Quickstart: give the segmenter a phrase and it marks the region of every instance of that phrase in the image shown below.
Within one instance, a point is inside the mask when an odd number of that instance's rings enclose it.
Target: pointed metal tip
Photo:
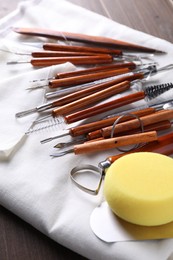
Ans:
[[[36,86],[32,86],[25,89],[26,90],[33,90],[43,88],[49,86],[47,85],[40,85]]]
[[[25,61],[19,60],[21,61],[8,61],[7,60],[6,65],[13,65],[20,64],[31,63],[29,61]]]
[[[47,115],[47,116],[39,118],[33,121],[34,124],[41,123],[42,122],[49,121],[52,117],[53,119],[52,115]]]
[[[41,144],[44,144],[53,140],[53,138],[51,137],[40,141]]]
[[[62,148],[62,147],[61,143],[59,143],[57,144],[52,148]]]
[[[51,137],[45,139],[40,141],[41,144],[43,144],[51,141],[65,136],[69,135],[69,133],[70,132],[59,135]]]
[[[66,154],[74,152],[74,150],[72,149],[68,149],[70,150],[66,150],[58,153],[53,153],[49,155],[52,157],[60,157],[66,155]]]
[[[158,54],[167,54],[167,52],[159,50],[155,50],[155,53]]]
[[[15,65],[19,63],[16,61],[10,61],[5,64],[7,65]]]
[[[32,109],[20,112],[15,114],[16,117],[19,118],[26,116],[33,113],[37,112],[37,109],[35,108],[33,109]]]

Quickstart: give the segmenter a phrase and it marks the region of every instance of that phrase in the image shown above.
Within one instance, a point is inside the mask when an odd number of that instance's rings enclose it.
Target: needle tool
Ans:
[[[156,140],[157,140],[157,133],[156,131],[152,131],[150,132],[142,133],[124,136],[112,138],[101,140],[90,142],[82,143],[84,144],[75,145],[73,149],[66,150],[62,152],[56,153],[51,154],[52,157],[60,157],[65,155],[69,153],[74,153],[75,155],[82,154],[97,152],[103,151],[104,150],[116,148],[121,146],[125,146],[135,144],[150,142]]]
[[[100,189],[103,180],[107,170],[111,165],[114,162],[121,157],[127,154],[137,152],[153,152],[166,155],[168,156],[172,154],[173,154],[173,147],[172,143],[173,137],[173,132],[171,132],[158,137],[158,139],[149,143],[144,145],[143,147],[139,147],[129,152],[121,153],[117,155],[110,156],[103,161],[102,161],[97,165],[99,166],[94,166],[89,164],[85,165],[80,165],[75,167],[71,170],[70,175],[71,179],[75,185],[83,191],[84,191],[92,195],[97,195]],[[98,186],[94,189],[92,189],[88,187],[81,184],[78,180],[79,174],[82,174],[87,173],[95,175],[95,174],[99,175]]]
[[[110,54],[108,54],[96,53],[95,55],[90,53],[85,55],[78,55],[78,53],[74,56],[68,56],[68,52],[66,56],[57,56],[59,57],[53,56],[48,56],[36,58],[32,58],[28,60],[16,60],[8,61],[7,64],[8,65],[22,64],[29,63],[34,67],[42,67],[56,65],[61,64],[66,62],[70,62],[74,64],[75,65],[91,65],[104,64],[108,64],[119,61],[124,60],[125,60],[125,55],[123,56],[115,57]],[[142,58],[148,59],[152,57],[148,56],[143,56],[137,55],[139,56],[130,55],[126,56],[126,60],[132,61],[133,60],[141,61],[142,64]]]
[[[107,54],[99,54],[101,55],[83,56],[75,56],[57,57],[39,58],[33,58],[29,60],[23,60],[15,61],[17,60],[9,61],[8,60],[7,65],[11,65],[20,64],[30,63],[33,67],[42,67],[56,65],[61,64],[66,62],[70,62],[74,64],[75,65],[88,65],[105,64],[112,63],[113,61],[113,59],[111,55]]]
[[[22,28],[13,28],[13,31],[17,33],[27,35],[34,36],[38,36],[60,40],[79,42],[87,44],[91,44],[96,46],[100,46],[108,48],[113,48],[118,49],[116,48],[124,49],[132,51],[145,52],[154,53],[158,53],[162,54],[165,53],[164,51],[142,46],[124,41],[116,40],[115,39],[101,36],[95,36],[87,35],[79,33],[63,32],[40,28],[24,28],[20,27]]]

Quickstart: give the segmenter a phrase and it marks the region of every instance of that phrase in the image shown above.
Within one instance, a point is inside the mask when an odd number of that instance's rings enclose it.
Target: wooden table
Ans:
[[[103,15],[130,27],[167,40],[173,43],[173,0],[101,0],[68,0],[71,2]],[[5,260],[37,260],[76,259],[84,259],[84,258],[59,245],[39,232],[29,225],[2,207],[0,207],[0,259]],[[19,0],[8,0],[4,1],[0,0],[1,9],[0,12],[0,19],[4,16],[15,9]]]

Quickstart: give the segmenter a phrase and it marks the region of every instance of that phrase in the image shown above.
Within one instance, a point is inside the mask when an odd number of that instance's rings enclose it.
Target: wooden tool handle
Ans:
[[[120,83],[127,80],[129,81],[140,78],[141,76],[141,74],[136,74],[128,76],[123,76],[114,80],[107,81],[99,84],[95,84],[92,86],[85,89],[80,90],[69,94],[56,100],[53,102],[52,103],[52,108],[58,106],[62,106],[66,104],[74,101],[80,98],[86,97],[88,95],[96,92],[109,87]],[[94,131],[93,129],[92,131]]]
[[[32,57],[37,58],[52,57],[60,57],[75,56],[88,56],[92,55],[90,56],[96,55],[95,53],[91,52],[73,52],[57,51],[41,51],[37,52],[33,52],[31,53]]]
[[[53,58],[55,57],[49,58],[44,58],[38,59],[40,58],[34,58],[30,60],[31,64],[35,67],[41,67],[48,66],[69,62],[73,63],[75,65],[89,65],[98,64],[111,63],[112,61],[112,56],[104,54],[103,55],[91,56],[83,56],[65,57],[61,57]]]
[[[129,154],[133,152],[153,152],[162,154],[166,155],[170,155],[173,154],[173,141],[172,143],[173,137],[173,133],[168,133],[168,134],[158,137],[158,140],[156,141],[154,141],[140,148],[135,149],[131,152],[124,153],[113,156],[108,157],[107,159],[112,163],[121,157],[127,154]]]
[[[43,45],[43,49],[53,51],[61,51],[81,53],[81,52],[98,53],[116,55],[122,55],[122,51],[120,50],[111,49],[98,47],[79,46],[67,45],[62,45],[54,43],[44,43]]]
[[[164,121],[152,124],[149,125],[144,127],[144,132],[151,131],[160,131],[165,130],[171,127],[171,125],[170,121],[166,120],[168,121]],[[102,130],[100,130],[102,129],[98,130],[88,133],[87,138],[89,140],[95,140],[93,139],[101,138],[102,136]],[[116,136],[132,134],[140,133],[141,132],[141,128],[139,127],[135,129],[132,129],[131,131],[130,127],[128,131],[123,131],[122,129],[122,132],[116,133],[115,137]]]
[[[99,138],[101,135],[101,131],[97,129],[99,129],[112,125],[119,117],[119,115],[118,115],[111,118],[106,119],[98,121],[95,121],[91,123],[85,124],[80,125],[70,129],[70,133],[73,137],[81,135],[88,134],[87,136],[89,140],[92,139],[96,139],[94,138],[96,137],[92,138],[92,132],[93,134],[96,130],[99,131]],[[151,114],[155,112],[155,109],[153,108],[145,108],[147,109],[137,110],[130,113],[138,116],[142,116]],[[130,116],[123,116],[121,122],[124,121],[130,120],[133,118]],[[90,136],[91,133],[91,138]]]
[[[134,93],[109,102],[107,102],[104,104],[99,105],[88,108],[66,116],[64,118],[67,123],[71,123],[76,122],[83,119],[93,116],[95,116],[99,114],[113,109],[118,108],[125,105],[135,102],[144,98],[145,97],[145,93],[142,91],[140,92]]]
[[[79,109],[81,110],[82,108],[94,103],[100,101],[118,93],[122,92],[130,88],[130,82],[128,81],[126,81],[113,86],[112,86],[108,88],[97,92],[84,97],[80,99],[74,101],[70,103],[55,109],[52,112],[53,117],[57,116],[58,115],[63,115]]]
[[[151,131],[158,131],[156,132],[166,130],[171,128],[171,124],[169,120],[163,120],[165,121],[158,122],[144,126],[144,132]],[[132,134],[141,133],[141,129],[140,127],[132,130],[127,131],[123,131],[123,132],[118,134],[117,136],[122,135]]]
[[[116,69],[108,71],[92,73],[85,75],[83,75],[72,77],[60,79],[54,79],[49,81],[49,87],[52,88],[65,87],[69,86],[68,87],[81,84],[90,82],[101,79],[107,78],[109,77],[118,75],[127,73],[131,70],[128,68],[122,68],[120,69]]]
[[[157,112],[153,114],[141,117],[140,119],[142,122],[143,126],[145,126],[158,122],[165,120],[171,120],[173,117],[173,111],[171,110],[162,110],[164,111]],[[127,122],[123,122],[116,125],[114,132],[115,135],[124,132],[122,131],[126,131],[138,128],[139,126],[140,128],[140,123],[138,119],[134,119]],[[102,129],[102,136],[105,138],[110,137],[112,129],[112,126],[108,126],[108,127]]]
[[[94,152],[98,152],[104,150],[110,149],[123,146],[141,143],[150,142],[156,140],[157,140],[157,135],[156,131],[151,131],[153,132],[142,133],[138,134],[130,135],[119,137],[102,140],[95,141],[91,142],[89,142],[79,145],[74,146],[74,153],[77,154],[81,154]]]
[[[58,73],[56,76],[57,79],[64,78],[72,77],[76,76],[85,75],[91,73],[103,71],[106,71],[114,69],[127,68],[132,69],[130,70],[136,69],[136,64],[132,62],[117,62],[119,63],[105,65],[93,67],[94,68],[85,69],[75,70],[77,71],[64,72]]]
[[[111,38],[99,36],[94,36],[76,33],[64,32],[56,31],[47,29],[39,28],[13,28],[13,30],[17,33],[29,35],[34,36],[38,36],[56,39],[59,39],[67,41],[68,40],[77,42],[81,42],[94,45],[97,45],[108,48],[117,48],[143,52],[150,52],[152,53],[157,52],[162,53],[162,52],[155,49],[150,48],[127,42],[113,39]]]

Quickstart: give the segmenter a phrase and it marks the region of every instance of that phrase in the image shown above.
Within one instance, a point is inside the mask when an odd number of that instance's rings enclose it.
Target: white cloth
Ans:
[[[95,236],[90,227],[90,216],[93,210],[102,200],[102,190],[98,196],[91,196],[78,190],[70,180],[69,173],[72,168],[83,163],[89,163],[97,166],[99,162],[103,160],[110,155],[115,154],[115,151],[109,151],[96,154],[77,156],[72,153],[58,159],[51,159],[49,155],[57,141],[41,145],[40,140],[56,134],[57,130],[52,128],[27,136],[23,135],[30,126],[31,122],[37,115],[33,115],[22,119],[15,120],[15,113],[26,109],[35,107],[43,102],[43,90],[37,90],[29,92],[25,90],[30,80],[50,75],[51,68],[33,69],[31,65],[14,65],[6,66],[4,63],[15,56],[9,53],[1,52],[1,69],[2,73],[0,85],[0,120],[1,124],[0,139],[1,160],[0,165],[0,203],[5,207],[57,242],[90,259],[121,259],[162,260],[170,259],[173,252],[173,240],[169,239],[157,241],[106,243],[100,240]],[[124,40],[166,51],[168,54],[155,57],[160,66],[166,65],[172,62],[173,47],[171,43],[129,28],[63,0],[39,0],[21,2],[17,10],[13,13],[0,21],[1,38],[7,41],[1,40],[1,48],[15,49],[13,43],[18,44],[22,41],[37,41],[39,40],[18,35],[10,30],[11,26],[20,27],[39,27],[65,31],[76,32],[94,35],[101,35]],[[172,81],[172,72],[168,71],[154,77],[148,84]],[[53,71],[75,69],[71,64],[54,66]],[[173,93],[170,91],[164,98],[170,97]],[[64,137],[60,141],[67,141],[71,138]],[[21,48],[29,50],[29,46]],[[13,47],[9,47],[9,41]]]

